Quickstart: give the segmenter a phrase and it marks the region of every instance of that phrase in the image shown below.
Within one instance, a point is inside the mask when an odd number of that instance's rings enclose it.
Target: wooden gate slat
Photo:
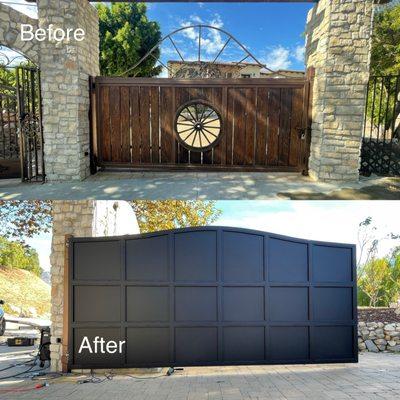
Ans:
[[[111,161],[111,142],[110,119],[110,114],[109,105],[110,107],[109,98],[109,87],[105,86],[100,87],[99,94],[100,97],[99,102],[100,106],[99,114],[100,120],[99,124],[100,133],[99,138],[100,160],[107,162]]]
[[[176,89],[176,105],[177,109],[187,102],[189,99],[189,95],[187,91],[187,88],[183,87],[180,87]],[[178,163],[181,164],[185,164],[189,163],[189,151],[183,146],[178,142],[177,152],[178,158]]]
[[[304,88],[300,89],[294,89],[292,97],[292,113],[290,135],[290,142],[289,159],[288,166],[297,166],[300,164],[301,152],[301,140],[299,136],[300,133],[298,128],[302,128],[303,101]]]
[[[130,136],[130,104],[129,87],[121,87],[120,93],[121,97],[120,101],[121,107],[120,111],[121,125],[121,162],[131,162]]]
[[[287,166],[289,161],[290,132],[291,120],[292,91],[292,89],[288,88],[283,88],[281,94],[280,122],[279,138],[278,151],[278,164],[280,165]]]
[[[246,106],[245,113],[246,117],[245,128],[246,145],[245,152],[245,165],[254,165],[254,157],[255,135],[255,120],[256,98],[256,90],[253,88],[248,88],[245,90],[246,100]]]
[[[270,89],[269,92],[268,110],[269,122],[268,128],[267,147],[267,164],[275,167],[278,163],[278,139],[279,131],[280,109],[280,105],[281,89]]]
[[[140,124],[141,146],[141,163],[150,163],[151,159],[150,150],[151,137],[150,130],[150,87],[140,87],[140,101],[139,105],[140,107]]]
[[[215,104],[215,108],[217,109],[221,116],[222,120],[222,130],[221,132],[222,136],[219,142],[213,150],[213,165],[222,165],[222,155],[225,154],[225,135],[223,131],[223,122],[225,118],[223,110],[222,99],[223,89],[218,87],[213,89],[212,103],[210,104]]]
[[[151,98],[150,102],[151,106],[151,162],[155,164],[160,163],[159,152],[159,112],[160,114],[159,105],[159,87],[151,87],[151,92],[150,94]]]
[[[232,165],[233,161],[232,152],[233,148],[232,143],[233,138],[234,110],[235,105],[234,92],[235,89],[231,88],[227,88],[227,107],[225,128],[226,144],[226,165]]]
[[[130,88],[130,96],[131,114],[130,123],[132,135],[131,139],[132,151],[132,162],[135,166],[140,164],[140,129],[139,94],[139,87],[135,86]]]
[[[170,164],[175,162],[173,155],[174,138],[173,129],[173,121],[174,111],[172,107],[172,103],[173,87],[160,87],[160,97],[161,105],[160,109],[161,137],[161,162]]]
[[[110,110],[111,132],[111,160],[115,162],[121,162],[121,145],[120,106],[120,87],[112,86],[110,89]]]
[[[233,165],[243,165],[245,161],[245,117],[245,112],[246,102],[245,93],[244,89],[239,88],[234,90],[234,97],[235,101],[234,108],[234,119],[233,142]]]
[[[257,89],[256,131],[256,140],[255,163],[257,165],[262,166],[266,164],[266,152],[268,121],[268,89],[264,87],[261,87]]]

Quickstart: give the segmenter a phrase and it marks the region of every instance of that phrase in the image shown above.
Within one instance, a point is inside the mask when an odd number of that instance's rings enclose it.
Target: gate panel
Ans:
[[[308,111],[308,79],[229,79],[191,80],[144,78],[95,78],[95,88],[97,100],[97,124],[100,132],[96,136],[98,153],[94,158],[100,167],[163,168],[208,169],[212,170],[231,169],[255,171],[260,170],[305,171],[308,160],[304,156],[309,139],[309,119],[303,114]],[[179,123],[193,140],[191,146],[182,142],[176,131],[177,112],[183,116]],[[217,119],[221,125],[218,138],[210,127]],[[197,135],[203,137],[203,147],[193,148]],[[200,110],[207,107],[215,110],[217,118]],[[208,146],[206,140],[216,137],[216,141]]]
[[[231,228],[205,227],[175,230],[117,238],[75,238],[70,241],[69,339],[69,368],[116,367],[133,367],[286,363],[355,362],[358,356],[357,333],[355,246],[332,243],[306,241],[262,232]],[[78,353],[85,336],[91,343],[96,336],[115,341],[124,340],[125,344],[117,354],[94,354],[84,350]]]

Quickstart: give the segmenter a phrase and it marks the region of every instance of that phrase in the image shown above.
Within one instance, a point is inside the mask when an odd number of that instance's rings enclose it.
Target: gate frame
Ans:
[[[90,102],[90,170],[93,175],[99,167],[101,171],[107,168],[124,169],[136,171],[179,171],[238,172],[300,172],[304,175],[308,175],[308,163],[310,154],[311,140],[312,110],[312,98],[315,70],[312,66],[306,72],[304,78],[228,78],[224,79],[212,78],[181,79],[177,78],[131,78],[91,76],[89,80]],[[147,86],[172,87],[174,93],[176,87],[194,87],[207,88],[220,87],[225,91],[230,86],[234,85],[241,88],[257,87],[304,88],[302,120],[302,126],[299,133],[305,139],[300,141],[299,165],[295,167],[269,166],[198,164],[177,164],[150,164],[133,165],[129,162],[122,163],[104,162],[101,158],[101,133],[97,128],[100,124],[98,120],[100,106],[99,85],[104,84],[111,86],[122,86],[129,87],[130,85],[127,79],[131,79],[135,86]],[[173,125],[173,138],[179,143],[174,126]],[[180,108],[173,104],[175,111]],[[222,117],[224,117],[224,110],[222,110]],[[221,120],[224,127],[225,121]],[[175,151],[175,145],[172,150]]]
[[[301,286],[309,288],[315,286],[326,287],[352,287],[352,312],[353,320],[347,324],[341,323],[334,326],[351,326],[353,331],[353,357],[335,360],[329,359],[313,359],[311,355],[311,344],[312,332],[310,328],[308,340],[310,353],[310,360],[306,364],[337,363],[358,363],[358,355],[359,355],[357,338],[358,332],[357,280],[357,270],[356,245],[354,244],[308,240],[264,231],[228,226],[198,226],[192,227],[164,230],[140,234],[102,237],[78,237],[71,235],[65,235],[64,267],[63,322],[63,330],[61,364],[63,372],[69,372],[73,369],[82,367],[72,365],[73,345],[73,305],[72,301],[73,297],[73,261],[74,257],[73,248],[74,243],[91,242],[105,242],[115,240],[121,241],[121,260],[125,259],[123,241],[134,239],[139,239],[171,234],[204,231],[215,231],[220,240],[220,235],[225,231],[263,236],[264,245],[270,239],[278,239],[307,245],[308,263],[308,272],[312,271],[312,247],[316,245],[339,248],[346,248],[351,250],[352,277],[352,284],[345,285],[333,282],[322,282],[315,284],[309,274],[308,283],[285,283],[285,287],[297,287]],[[251,363],[233,362],[223,364],[219,363],[215,365],[273,365],[282,364],[282,361],[264,360]],[[171,247],[173,243],[169,237],[168,244],[169,257],[171,257]],[[287,361],[286,364],[303,364],[304,360],[299,361]],[[309,328],[313,326],[330,326],[322,324],[309,322]],[[266,284],[271,282],[266,279]],[[282,284],[277,282],[277,286]],[[266,251],[263,256],[266,257]],[[92,368],[100,368],[95,366]]]

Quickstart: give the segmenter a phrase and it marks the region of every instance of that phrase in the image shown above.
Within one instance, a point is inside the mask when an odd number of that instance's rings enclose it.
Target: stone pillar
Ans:
[[[315,73],[312,106],[313,121],[312,126],[311,152],[309,163],[309,173],[312,178],[323,181],[355,181],[359,179],[360,150],[363,127],[367,85],[369,77],[370,43],[373,15],[373,0],[321,0],[310,10],[307,21],[306,36],[306,67],[315,67]]]
[[[51,297],[52,301],[51,308],[51,321],[52,325],[51,330],[51,343],[50,347],[51,355],[51,371],[62,371],[61,359],[62,353],[62,343],[57,343],[57,338],[62,340],[63,334],[63,309],[64,287],[65,244],[65,235],[82,236],[92,236],[93,228],[93,218],[95,206],[95,202],[91,200],[86,201],[53,201],[53,208],[52,248],[51,257]]]
[[[89,99],[88,76],[99,74],[99,35],[97,10],[86,0],[38,0],[38,6],[39,26],[47,29],[51,23],[55,28],[72,29],[83,28],[86,34],[84,41],[77,41],[73,39],[57,42],[42,41],[40,48],[40,60],[42,91],[45,168],[48,181],[60,181],[81,180],[89,175]]]

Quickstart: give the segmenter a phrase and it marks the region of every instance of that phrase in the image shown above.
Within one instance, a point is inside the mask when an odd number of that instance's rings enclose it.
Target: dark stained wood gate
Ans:
[[[306,78],[276,79],[269,78],[249,79],[196,79],[192,80],[174,79],[97,77],[92,79],[92,168],[125,167],[140,169],[165,169],[226,170],[307,172],[311,125],[310,95],[311,73]],[[216,143],[201,151],[185,146],[177,135],[177,114],[185,105],[194,103],[210,105],[220,119],[220,134]],[[183,126],[187,117],[182,116]]]

